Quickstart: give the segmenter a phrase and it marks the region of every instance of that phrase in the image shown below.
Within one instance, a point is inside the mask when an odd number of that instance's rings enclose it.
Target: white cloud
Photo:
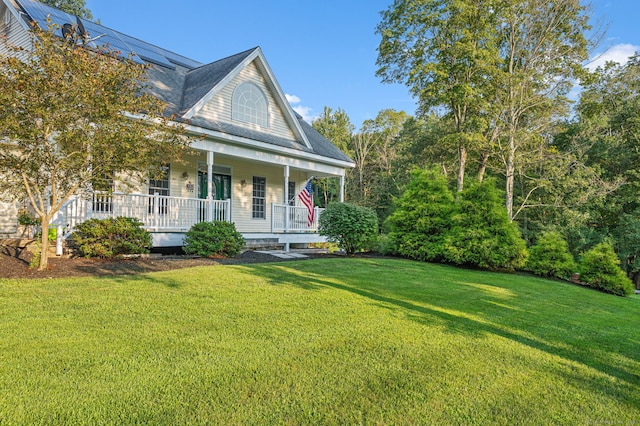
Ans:
[[[315,115],[311,114],[312,109],[308,107],[302,106],[295,106],[294,105],[293,110],[302,116],[302,117],[306,122],[310,123],[315,119],[317,118],[317,115]]]
[[[298,96],[293,95],[285,94],[285,97],[292,107],[292,109],[300,115],[301,115],[303,119],[309,123],[318,117],[316,115],[311,114],[312,108],[301,105],[300,106],[301,100]]]
[[[640,51],[640,46],[629,44],[618,44],[611,47],[606,51],[595,55],[586,66],[590,70],[594,70],[598,67],[603,67],[605,63],[610,61],[619,63],[620,64],[625,64],[628,60],[629,57],[633,56],[636,52]]]
[[[300,98],[294,95],[285,94],[285,96],[287,100],[290,104],[297,104],[301,102]]]

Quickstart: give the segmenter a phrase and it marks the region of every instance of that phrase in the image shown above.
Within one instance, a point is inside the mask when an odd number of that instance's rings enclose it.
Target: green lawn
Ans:
[[[620,298],[563,283],[516,275],[488,273],[393,259],[331,259],[242,266],[214,266],[129,277],[59,280],[0,280],[0,424],[15,424],[461,424],[636,424],[640,418],[640,297]]]

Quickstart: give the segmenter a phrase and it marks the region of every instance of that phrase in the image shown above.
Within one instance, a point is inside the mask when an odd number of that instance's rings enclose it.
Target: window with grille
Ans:
[[[262,177],[257,177],[253,176],[253,192],[252,213],[252,217],[258,219],[266,219],[266,178]]]
[[[170,165],[167,164],[161,167],[162,175],[155,179],[149,179],[148,190],[149,195],[170,196]],[[159,201],[157,212],[161,214],[166,214],[168,210],[168,199],[164,198]],[[153,213],[156,211],[153,199],[149,199],[149,212]]]
[[[233,94],[232,107],[232,119],[235,120],[258,125],[264,127],[268,127],[268,103],[266,97],[260,88],[254,84],[250,83],[242,83],[236,87]]]
[[[114,173],[102,174],[92,177],[93,198],[92,207],[94,212],[106,213],[113,211],[112,197],[112,193],[114,189]]]
[[[296,196],[296,183],[293,181],[289,181],[288,184],[288,204],[291,206],[295,206]]]

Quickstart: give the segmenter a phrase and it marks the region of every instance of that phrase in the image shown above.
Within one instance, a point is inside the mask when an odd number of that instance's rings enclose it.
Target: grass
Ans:
[[[204,267],[129,277],[56,280],[0,280],[0,424],[563,424],[635,424],[640,418],[640,297],[620,298],[563,283],[516,275],[488,273],[393,259],[329,259],[256,265]]]

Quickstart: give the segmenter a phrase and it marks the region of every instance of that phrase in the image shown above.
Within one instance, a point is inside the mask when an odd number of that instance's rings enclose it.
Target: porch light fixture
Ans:
[[[241,187],[244,188],[246,185],[246,180],[244,179],[243,178],[240,182]]]
[[[188,179],[189,177],[189,175],[187,171],[183,172],[182,176],[184,179]]]

